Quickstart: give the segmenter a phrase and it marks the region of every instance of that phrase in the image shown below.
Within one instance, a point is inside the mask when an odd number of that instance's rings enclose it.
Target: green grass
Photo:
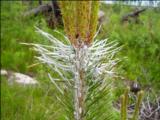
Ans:
[[[24,86],[16,84],[9,85],[7,80],[6,79],[2,77],[1,85],[2,83],[1,92],[1,97],[2,95],[1,104],[1,116],[2,120],[47,120],[51,120],[54,118],[59,117],[57,113],[56,113],[59,108],[55,101],[55,91],[53,85],[44,85],[44,84],[37,87],[37,86]],[[62,111],[59,111],[59,115],[61,112]]]
[[[55,99],[55,92],[53,84],[50,81],[47,76],[47,69],[42,65],[38,65],[35,67],[30,68],[28,67],[38,61],[33,57],[37,54],[33,52],[31,47],[20,44],[24,42],[29,43],[38,43],[49,44],[49,42],[42,37],[42,36],[35,32],[34,26],[38,26],[47,31],[52,33],[53,31],[47,27],[44,17],[40,16],[28,18],[23,18],[23,14],[28,8],[27,4],[22,5],[21,1],[13,2],[2,1],[1,4],[1,62],[1,68],[4,69],[22,73],[27,74],[31,74],[37,79],[40,84],[39,86],[25,86],[19,85],[14,83],[13,85],[8,84],[7,78],[2,76],[1,77],[1,98],[2,96],[1,103],[1,116],[2,120],[50,120],[54,118],[59,119],[55,117],[62,112],[60,110],[55,116],[55,113],[58,109]]]
[[[34,57],[36,54],[30,47],[20,44],[21,42],[34,43],[41,43],[48,44],[50,43],[40,35],[35,32],[34,26],[38,26],[44,30],[56,35],[53,30],[49,29],[43,16],[24,18],[23,14],[28,8],[27,4],[22,4],[21,1],[14,2],[10,2],[3,1],[1,4],[1,68],[27,74],[32,74],[40,82],[40,86],[23,86],[16,84],[10,85],[5,77],[1,77],[1,116],[2,120],[56,120],[60,120],[64,118],[54,118],[57,116],[61,116],[63,115],[61,111],[57,113],[56,112],[59,107],[55,99],[55,91],[53,86],[49,80],[47,76],[47,69],[42,65],[38,65],[35,67],[29,68],[28,66],[38,62]],[[110,6],[106,6],[102,5],[101,7],[105,12],[107,19],[105,19],[104,24],[100,33],[99,38],[104,38],[109,37],[109,41],[115,40],[124,46],[122,50],[118,55],[118,57],[122,58],[122,62],[119,65],[119,73],[127,79],[134,80],[138,79],[143,86],[150,85],[157,91],[160,85],[160,42],[160,15],[158,10],[153,9],[149,9],[140,15],[141,24],[130,23],[126,25],[121,25],[120,20],[121,16],[127,13],[134,8],[129,7],[116,5]],[[120,92],[122,88],[118,88]],[[118,93],[116,97],[118,97],[120,93]],[[63,31],[60,27],[59,30]],[[35,1],[35,6],[37,4]]]
[[[140,24],[136,24],[132,22],[126,24],[122,24],[121,21],[121,17],[126,14],[134,10],[135,8],[133,7],[125,6],[117,4],[108,6],[102,4],[101,8],[105,11],[106,19],[103,26],[102,30],[99,37],[104,38],[104,36],[106,36],[111,40],[109,41],[116,40],[121,45],[123,45],[123,48],[119,55],[118,55],[122,60],[119,72],[122,76],[126,78],[126,80],[136,80],[140,83],[141,83],[143,87],[149,86],[153,88],[154,90],[158,91],[160,84],[160,31],[160,13],[159,15],[160,9],[156,8],[147,8],[147,9],[144,13],[140,14]]]

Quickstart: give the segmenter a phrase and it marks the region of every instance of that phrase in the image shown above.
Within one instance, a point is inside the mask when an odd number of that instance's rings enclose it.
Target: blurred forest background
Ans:
[[[38,1],[1,1],[1,69],[18,72],[34,77],[40,84],[36,86],[24,86],[16,83],[10,84],[8,81],[6,76],[1,76],[1,116],[2,120],[47,120],[51,120],[56,115],[61,114],[61,111],[56,110],[59,108],[54,99],[54,88],[47,76],[48,69],[42,64],[32,65],[38,62],[34,57],[36,54],[32,49],[32,48],[19,43],[41,43],[48,44],[50,43],[35,32],[35,26],[36,26],[53,35],[61,39],[63,39],[55,33],[55,29],[64,33],[63,26],[59,12],[55,11],[50,8],[51,1],[43,1],[42,3]],[[120,2],[114,4],[109,4],[101,3],[100,9],[103,13],[100,14],[99,24],[102,24],[98,37],[102,39],[107,38],[111,41],[116,40],[119,44],[119,46],[123,45],[123,49],[117,55],[121,60],[117,67],[119,77],[115,78],[115,100],[117,100],[123,91],[126,85],[132,86],[135,82],[140,88],[151,94],[153,93],[149,91],[153,91],[160,97],[159,88],[160,90],[160,13],[160,6],[154,7],[145,7],[124,5]],[[34,8],[45,5],[44,12],[38,14]],[[137,11],[141,11],[140,12],[136,14]]]

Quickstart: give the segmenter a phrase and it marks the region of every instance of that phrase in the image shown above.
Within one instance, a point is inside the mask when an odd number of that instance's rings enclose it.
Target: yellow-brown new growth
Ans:
[[[99,1],[60,1],[59,3],[61,10],[65,31],[69,39],[74,46],[77,47],[81,46],[81,43],[85,43],[86,45],[90,45],[96,32],[98,21],[98,17]]]

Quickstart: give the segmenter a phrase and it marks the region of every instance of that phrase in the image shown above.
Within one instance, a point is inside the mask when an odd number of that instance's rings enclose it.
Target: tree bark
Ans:
[[[39,5],[42,5],[42,0],[39,0]]]
[[[41,5],[36,8],[33,9],[25,13],[24,12],[24,16],[32,16],[32,15],[36,16],[41,13],[45,12],[49,12],[52,11],[52,4],[47,4],[45,5]]]
[[[147,8],[142,8],[144,9],[136,10],[133,12],[127,14],[122,17],[121,21],[122,23],[126,21],[129,21],[129,18],[131,18],[135,19],[136,24],[139,20],[138,21],[139,14],[145,11],[146,9]]]

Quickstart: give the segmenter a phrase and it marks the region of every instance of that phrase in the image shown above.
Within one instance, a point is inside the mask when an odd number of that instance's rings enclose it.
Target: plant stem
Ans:
[[[138,96],[137,100],[134,113],[132,119],[133,120],[138,120],[139,110],[140,106],[142,102],[144,92],[143,91],[139,91],[141,92],[138,92],[138,95],[137,98]]]
[[[74,93],[75,93],[74,97],[75,107],[74,116],[75,120],[83,120],[83,114],[85,110],[84,105],[85,88],[85,80],[84,82],[85,74],[83,65],[84,63],[84,54],[82,53],[86,52],[83,47],[82,45],[82,48],[75,48],[75,52],[76,50],[75,55],[75,87],[74,91],[75,89]]]
[[[121,120],[127,120],[127,113],[128,99],[128,94],[130,89],[128,86],[127,89],[125,91],[124,95],[121,96]]]

